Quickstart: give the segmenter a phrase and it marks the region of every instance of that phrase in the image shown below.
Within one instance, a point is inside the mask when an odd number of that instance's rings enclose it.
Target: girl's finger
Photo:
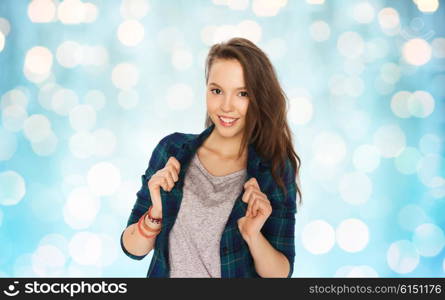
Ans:
[[[173,187],[174,186],[174,182],[172,176],[169,171],[169,169],[166,169],[163,174],[163,175],[166,180],[168,187],[169,192]]]
[[[252,194],[252,190],[251,188],[247,188],[244,193],[242,199],[243,202],[248,203],[250,196],[251,192]]]
[[[246,194],[246,198],[248,205],[246,210],[247,210],[249,216],[252,216],[251,206],[252,206],[254,198],[251,196],[253,196],[252,192],[254,191],[249,190]]]
[[[250,208],[249,209],[249,216],[254,217],[254,209],[253,209],[255,206],[255,202],[256,204],[257,200],[254,196],[255,195],[252,195],[252,199],[250,200],[251,204]]]
[[[261,200],[258,198],[257,197],[254,205],[252,209],[253,211],[253,216],[256,217],[258,213],[259,208],[260,210]]]
[[[169,169],[168,167],[170,175],[174,182],[177,182],[178,180],[178,172],[176,168],[172,165],[171,166]]]

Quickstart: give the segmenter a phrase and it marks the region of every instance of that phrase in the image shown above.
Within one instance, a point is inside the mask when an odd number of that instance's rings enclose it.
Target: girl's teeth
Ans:
[[[232,122],[236,120],[234,119],[226,119],[221,117],[222,120],[227,123],[231,123]]]

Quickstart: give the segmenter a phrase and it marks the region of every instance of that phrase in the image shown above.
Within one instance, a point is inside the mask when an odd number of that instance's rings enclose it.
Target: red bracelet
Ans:
[[[150,221],[151,222],[156,224],[160,224],[162,221],[162,217],[160,218],[153,218],[151,214],[151,211],[153,206],[151,205],[148,210],[147,214]]]
[[[142,226],[146,231],[150,232],[159,233],[161,231],[161,227],[157,229],[150,228],[146,223],[145,221],[148,214],[148,212],[147,212],[140,218],[144,221],[142,221]]]
[[[146,238],[152,238],[156,236],[157,236],[158,233],[153,235],[147,235],[144,231],[143,233],[142,224],[141,224],[143,220],[143,219],[142,216],[139,220],[137,225],[139,233]]]

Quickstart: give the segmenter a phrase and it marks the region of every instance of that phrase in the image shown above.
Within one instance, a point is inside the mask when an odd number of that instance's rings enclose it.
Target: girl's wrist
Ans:
[[[150,214],[152,217],[157,219],[162,218],[162,208],[160,208],[156,206],[152,206],[150,213]]]

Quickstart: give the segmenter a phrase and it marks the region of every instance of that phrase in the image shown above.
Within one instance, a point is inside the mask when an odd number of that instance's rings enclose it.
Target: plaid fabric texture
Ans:
[[[169,262],[168,241],[169,233],[173,226],[180,207],[185,174],[192,157],[203,142],[210,134],[214,128],[214,124],[205,129],[201,134],[187,134],[175,132],[163,138],[154,149],[147,169],[141,180],[141,189],[136,193],[137,197],[126,226],[136,223],[152,203],[147,185],[147,182],[155,172],[164,167],[169,157],[174,156],[181,164],[179,178],[171,192],[165,192],[161,187],[161,193],[163,212],[163,224],[162,229],[156,239],[153,255],[146,277],[153,277],[169,278]],[[292,276],[295,253],[294,235],[295,229],[295,215],[297,211],[296,202],[296,184],[292,166],[289,159],[286,161],[284,174],[283,178],[288,191],[286,198],[273,179],[269,164],[260,157],[251,143],[248,147],[247,174],[247,180],[254,176],[258,181],[261,191],[266,194],[272,206],[272,213],[263,225],[261,231],[274,248],[284,254],[290,262],[290,271],[287,277]],[[237,220],[245,215],[247,204],[242,201],[243,191],[236,200],[225,227],[220,241],[221,277],[225,278],[260,277],[256,272],[253,259],[251,255],[247,244],[242,237],[237,224]],[[125,249],[122,241],[123,231],[120,240],[122,251],[132,259],[140,260],[147,255],[137,256],[130,253]]]

